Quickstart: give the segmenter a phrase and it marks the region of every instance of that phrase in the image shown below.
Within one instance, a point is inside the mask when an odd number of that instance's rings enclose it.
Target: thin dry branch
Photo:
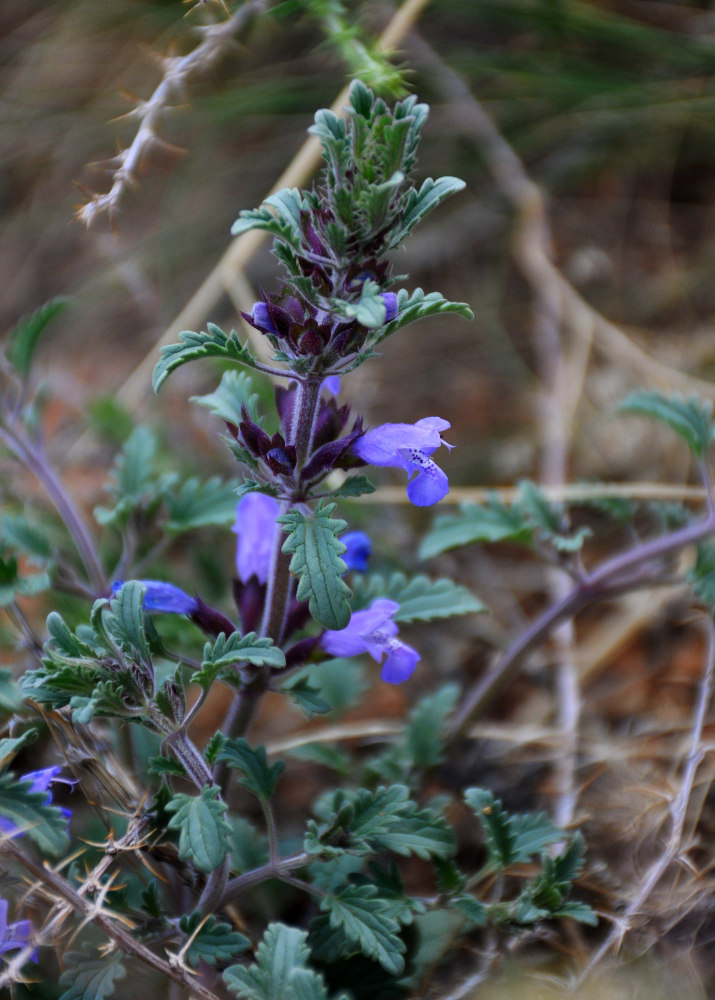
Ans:
[[[163,72],[161,80],[148,99],[140,102],[125,117],[139,120],[139,127],[130,145],[119,152],[111,162],[117,166],[112,170],[113,180],[109,191],[103,194],[95,194],[77,211],[77,219],[89,226],[101,214],[113,216],[128,188],[136,184],[141,163],[154,146],[164,145],[159,136],[159,127],[164,116],[177,100],[182,100],[189,85],[216,65],[234,43],[236,38],[269,4],[269,0],[249,0],[224,21],[194,29],[204,34],[201,42],[185,56],[167,56],[162,59]]]

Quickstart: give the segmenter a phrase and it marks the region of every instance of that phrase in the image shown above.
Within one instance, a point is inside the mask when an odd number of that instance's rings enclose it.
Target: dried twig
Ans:
[[[130,145],[118,153],[111,162],[114,167],[112,185],[107,193],[94,195],[77,211],[77,218],[88,226],[101,214],[114,215],[127,189],[136,183],[142,161],[152,148],[163,144],[158,133],[162,118],[177,99],[182,99],[189,84],[215,66],[234,42],[237,35],[268,7],[270,0],[250,0],[235,11],[227,20],[195,29],[203,34],[201,42],[185,56],[167,56],[162,59],[163,73],[161,80],[148,99],[139,103],[124,117],[136,119],[141,123]]]

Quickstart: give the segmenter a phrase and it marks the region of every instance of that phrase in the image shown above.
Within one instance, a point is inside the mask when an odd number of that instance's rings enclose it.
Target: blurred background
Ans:
[[[471,304],[476,320],[431,319],[386,343],[383,356],[344,380],[344,394],[371,424],[440,415],[453,423],[448,440],[458,447],[443,460],[458,498],[530,477],[640,484],[645,498],[669,499],[692,480],[686,448],[658,426],[614,414],[628,392],[645,387],[715,398],[715,224],[715,5],[704,0],[433,0],[415,11],[394,55],[410,90],[432,107],[419,158],[419,176],[458,175],[468,187],[430,216],[394,263],[407,282]],[[149,383],[157,342],[189,304],[194,330],[212,321],[230,330],[259,287],[274,288],[275,268],[265,243],[241,262],[224,258],[238,211],[257,206],[299,152],[316,109],[332,105],[352,70],[309,2],[267,5],[181,93],[175,92],[113,213],[96,212],[88,228],[75,216],[113,185],[119,152],[132,144],[139,122],[126,113],[153,95],[170,58],[189,54],[202,39],[196,27],[228,19],[221,3],[187,5],[174,0],[3,0],[0,10],[0,272],[3,276],[0,330],[56,295],[70,298],[39,350],[49,452],[87,511],[105,499],[102,488],[118,444],[136,419],[158,427],[166,450],[183,472],[233,472],[214,419],[186,398],[215,388],[218,370],[207,363],[182,368],[155,398]],[[702,671],[703,639],[680,592],[589,612],[578,625],[585,709],[580,732],[586,762],[581,807],[602,901],[626,898],[636,871],[631,837],[648,853],[663,819],[662,795],[688,725],[693,685]],[[524,624],[547,590],[543,566],[519,555],[471,550],[442,557],[429,567],[469,584],[495,611],[490,621],[459,620],[448,640],[423,626],[414,639],[429,667],[415,683],[425,690],[444,676],[476,677],[505,633]],[[532,671],[495,708],[495,718],[512,725],[510,737],[475,742],[472,757],[455,763],[454,786],[479,776],[513,807],[531,808],[536,792],[548,795],[553,746],[533,733],[552,718],[552,694]],[[653,904],[642,950],[667,937],[666,953],[698,944],[693,996],[714,940],[712,912],[687,883]],[[416,566],[415,540],[432,518],[382,493],[378,534],[386,562]],[[346,15],[366,39],[375,39],[396,14],[390,3],[347,3]],[[209,597],[219,563],[230,572],[233,537],[222,536],[214,561],[195,555]],[[367,710],[374,715],[401,713],[406,692],[380,689]],[[698,798],[702,835],[715,828],[707,771]],[[557,314],[555,346],[538,332],[549,302]],[[368,504],[350,509],[354,526],[373,524]],[[624,543],[628,533],[610,526],[598,544]],[[223,259],[220,275],[200,302],[194,295]],[[559,399],[556,430],[548,399]],[[557,451],[556,472],[543,457]]]

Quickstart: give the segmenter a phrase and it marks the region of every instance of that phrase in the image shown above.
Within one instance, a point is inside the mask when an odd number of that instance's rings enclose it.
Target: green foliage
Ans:
[[[269,855],[267,839],[246,817],[229,816],[229,820],[231,827],[230,840],[231,862],[232,870],[240,872],[246,872],[260,867],[267,863]]]
[[[15,515],[5,512],[0,523],[0,539],[5,544],[22,553],[33,563],[37,565],[44,565],[51,561],[53,556],[53,545],[48,533],[43,527],[27,518],[26,514],[19,514]]]
[[[377,329],[385,325],[386,309],[379,284],[368,278],[362,284],[359,298],[353,301],[348,301],[336,298],[330,299],[331,310],[347,319],[355,319],[363,326],[369,329]]]
[[[37,343],[51,321],[67,307],[68,299],[59,297],[47,302],[29,316],[23,318],[10,333],[8,345],[5,352],[7,359],[17,373],[24,379],[28,377]]]
[[[693,397],[687,401],[677,394],[668,398],[655,391],[638,391],[629,396],[619,407],[620,412],[643,416],[658,420],[666,424],[683,439],[698,460],[702,460],[708,450],[712,437],[712,401],[703,402]]]
[[[250,941],[242,934],[233,930],[230,924],[218,920],[212,916],[203,915],[198,911],[180,918],[179,925],[182,932],[192,939],[187,954],[188,963],[196,968],[202,961],[212,966],[225,963],[250,947]]]
[[[372,342],[376,345],[386,338],[404,327],[424,318],[448,313],[459,315],[467,319],[473,319],[473,314],[467,303],[453,302],[446,299],[438,292],[424,293],[420,287],[409,293],[403,288],[397,294],[397,316],[386,325]]]
[[[253,632],[241,636],[239,632],[233,632],[227,638],[223,632],[213,642],[207,642],[204,647],[201,669],[192,675],[191,680],[205,688],[210,686],[218,677],[227,682],[238,682],[240,678],[236,667],[241,664],[249,663],[255,666],[268,666],[274,669],[285,668],[285,656],[282,650],[273,644],[271,638],[259,637]]]
[[[207,323],[207,332],[182,331],[179,335],[180,343],[162,347],[160,360],[155,366],[153,376],[153,388],[156,393],[172,371],[190,361],[210,357],[215,357],[256,368],[256,363],[247,346],[241,343],[235,329],[227,336],[216,324]]]
[[[127,973],[123,954],[116,950],[105,953],[98,953],[92,946],[84,945],[81,952],[68,952],[63,957],[64,970],[59,979],[59,984],[65,989],[59,1000],[104,1000],[114,994],[117,982],[125,978]]]
[[[583,866],[584,842],[580,834],[576,834],[561,855],[553,857],[543,853],[541,860],[542,870],[536,878],[526,886],[518,900],[513,914],[517,923],[528,924],[542,919],[567,917],[592,926],[598,924],[598,918],[590,906],[581,902],[566,900],[573,881],[580,873]]]
[[[7,714],[15,714],[21,711],[23,704],[23,699],[19,689],[13,678],[13,674],[12,670],[5,668],[0,668],[0,712]]]
[[[268,765],[265,748],[261,745],[253,749],[244,738],[226,739],[217,759],[242,772],[244,776],[241,782],[247,789],[260,798],[266,801],[273,796],[278,780],[284,769],[285,765],[283,761],[277,761],[272,765]]]
[[[479,613],[487,610],[484,604],[463,587],[446,578],[431,580],[423,574],[409,579],[402,572],[395,572],[389,577],[372,574],[356,577],[353,584],[354,591],[353,606],[355,610],[369,606],[376,598],[388,598],[401,605],[393,618],[398,623],[425,621],[471,613]]]
[[[520,483],[520,503],[514,505],[514,511],[520,511],[526,523],[532,526],[538,539],[552,546],[558,552],[575,552],[581,549],[585,540],[591,533],[590,528],[582,528],[572,534],[564,533],[564,511],[562,505],[549,501],[541,490],[534,483],[525,480]]]
[[[697,547],[697,556],[695,566],[688,572],[688,579],[696,593],[706,604],[715,609],[715,540],[706,540]]]
[[[487,869],[506,869],[514,864],[525,862],[545,847],[565,838],[564,832],[553,825],[545,814],[509,814],[487,789],[471,788],[465,791],[465,800],[480,821],[486,835],[486,846],[488,854]]]
[[[109,491],[116,501],[114,507],[98,506],[93,513],[99,524],[122,526],[133,511],[151,511],[156,508],[164,492],[175,484],[176,477],[158,473],[158,443],[156,435],[147,426],[137,426],[128,437],[114,463]]]
[[[168,824],[169,829],[179,830],[179,856],[183,859],[191,859],[200,871],[208,873],[221,865],[227,854],[231,828],[225,817],[227,806],[220,798],[220,790],[217,785],[203,788],[199,796],[193,796],[182,793],[176,793],[166,805],[166,811],[174,814]]]
[[[310,952],[306,944],[307,933],[280,923],[270,923],[256,951],[256,962],[248,967],[236,965],[230,967],[223,973],[224,985],[242,1000],[327,1000],[327,993],[321,976],[308,967]]]
[[[118,593],[109,603],[108,609],[102,614],[102,622],[107,632],[124,654],[132,661],[151,671],[151,654],[145,628],[143,600],[146,589],[144,585],[137,581],[127,581],[120,589]]]
[[[311,614],[318,623],[327,629],[338,630],[345,628],[350,620],[351,610],[349,602],[350,590],[341,578],[348,568],[339,556],[347,550],[337,537],[347,526],[347,522],[331,517],[336,504],[322,502],[308,517],[295,508],[277,519],[288,533],[288,537],[283,544],[282,551],[291,555],[290,572],[300,578],[296,595],[298,600],[307,600]]]
[[[22,748],[36,739],[37,735],[37,731],[33,729],[29,729],[19,737],[11,738],[9,737],[0,739],[0,769],[6,768],[13,758]]]
[[[403,971],[405,946],[398,933],[399,923],[392,913],[391,904],[378,896],[378,889],[372,885],[350,885],[336,894],[323,897],[321,901],[321,910],[329,914],[330,926],[343,932],[350,950],[358,950],[377,961],[390,973],[397,975]]]
[[[460,506],[460,513],[456,515],[440,515],[436,519],[433,527],[420,544],[419,554],[422,559],[430,558],[442,552],[476,542],[494,543],[506,540],[530,545],[534,533],[530,525],[525,523],[519,510],[505,505],[496,496],[491,498],[486,506],[469,503],[465,503]]]
[[[46,572],[26,575],[21,573],[15,556],[11,556],[5,560],[0,559],[0,607],[6,606],[15,601],[17,597],[32,596],[50,588],[50,577]]]
[[[164,528],[168,533],[177,534],[206,526],[231,526],[235,518],[237,481],[225,482],[219,475],[206,480],[194,477],[185,480],[177,488],[167,491],[164,497],[168,509],[169,519]]]
[[[47,803],[47,791],[32,792],[32,782],[16,778],[10,772],[0,775],[0,815],[32,840],[43,854],[58,856],[67,849],[69,842],[66,818],[58,807]]]
[[[444,740],[446,733],[448,719],[456,704],[460,693],[457,684],[447,684],[420,699],[410,714],[405,733],[405,746],[415,767],[428,768],[436,766],[443,761]]]
[[[311,853],[341,853],[372,854],[387,850],[402,856],[416,855],[421,858],[448,858],[454,849],[452,832],[444,820],[429,809],[420,809],[410,798],[409,788],[396,784],[388,788],[381,785],[374,793],[362,788],[350,793],[339,790],[325,796],[318,805],[317,812],[320,822],[309,821],[305,841],[305,850]]]
[[[375,487],[369,479],[363,475],[354,475],[348,477],[340,486],[330,492],[330,496],[336,498],[341,497],[352,498],[368,494],[375,492]]]
[[[331,711],[331,706],[321,695],[320,688],[312,684],[305,674],[295,676],[282,686],[280,690],[289,695],[307,716],[311,718],[316,715],[325,714]]]
[[[190,397],[191,401],[209,409],[211,413],[221,419],[237,426],[243,420],[242,409],[244,405],[253,421],[257,418],[258,404],[258,396],[253,391],[253,384],[251,378],[246,372],[229,369],[223,373],[218,387],[213,393]]]

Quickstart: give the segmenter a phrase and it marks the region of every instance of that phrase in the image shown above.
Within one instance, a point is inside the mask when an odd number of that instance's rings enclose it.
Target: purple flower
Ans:
[[[145,611],[182,614],[190,615],[198,610],[198,601],[174,585],[160,581],[152,580],[138,580],[145,588],[143,607]],[[125,582],[118,579],[112,585],[113,594],[118,594]]]
[[[438,417],[426,417],[413,424],[387,423],[367,432],[352,445],[351,452],[369,464],[403,468],[410,474],[417,473],[407,484],[408,497],[415,506],[427,506],[435,504],[447,494],[449,487],[447,476],[429,456],[443,443],[447,448],[453,447],[442,440],[440,432],[449,428],[451,423]]]
[[[387,324],[396,318],[398,310],[397,301],[397,294],[390,292],[385,292],[381,296],[385,305],[385,314],[386,312],[384,323]]]
[[[336,375],[329,376],[323,381],[321,389],[324,389],[333,396],[338,396],[340,389],[340,377]]]
[[[346,545],[347,550],[341,557],[346,563],[349,570],[364,572],[368,570],[368,560],[371,554],[372,548],[372,543],[369,537],[363,531],[349,531],[339,539]]]
[[[277,499],[263,494],[252,492],[243,496],[237,505],[236,520],[232,530],[237,534],[236,565],[239,579],[245,583],[254,575],[260,583],[266,583],[270,570],[276,519],[279,513],[280,505]]]
[[[397,638],[398,627],[392,619],[400,607],[396,602],[382,598],[374,601],[369,609],[354,612],[346,628],[339,631],[327,630],[320,639],[322,649],[335,656],[353,656],[368,652],[376,662],[380,663],[386,654],[381,674],[382,679],[388,683],[399,684],[410,677],[421,657],[416,651]]]
[[[29,920],[23,920],[8,924],[7,920],[8,910],[8,902],[0,897],[0,955],[12,950],[23,948],[30,942],[30,938],[33,932],[33,927]],[[37,950],[31,957],[34,962],[38,961]]]
[[[52,801],[52,794],[50,790],[50,785],[55,782],[65,783],[71,786],[75,784],[75,780],[59,777],[62,769],[60,765],[50,767],[26,773],[18,779],[23,782],[31,782],[31,787],[27,791],[31,793],[46,793],[45,802],[49,806]],[[0,833],[8,835],[12,838],[20,835],[26,831],[19,828],[8,818],[0,816]],[[61,811],[69,823],[71,811],[61,807]],[[0,927],[3,922],[0,918]]]

